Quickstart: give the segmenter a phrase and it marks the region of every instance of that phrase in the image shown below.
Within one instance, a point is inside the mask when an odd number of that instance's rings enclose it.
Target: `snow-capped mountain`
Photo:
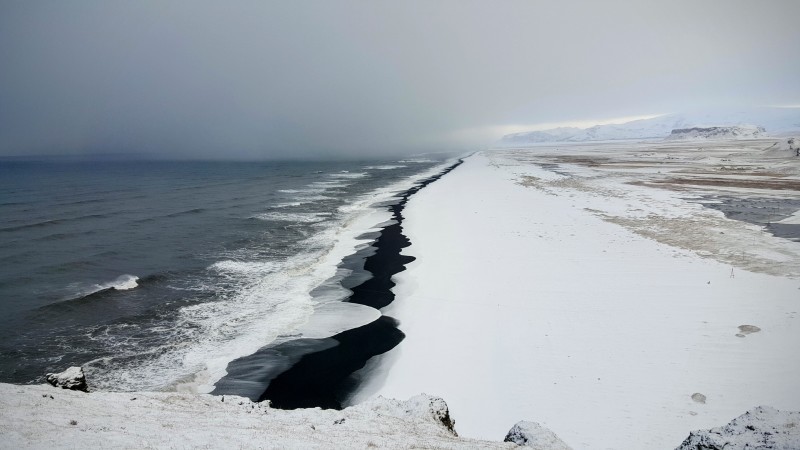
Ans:
[[[800,108],[761,107],[731,112],[708,111],[672,114],[668,114],[648,119],[637,120],[621,124],[599,125],[587,128],[565,127],[539,131],[523,132],[506,135],[498,142],[498,146],[507,147],[546,142],[575,142],[632,139],[665,138],[677,129],[723,127],[740,127],[745,128],[763,127],[766,134],[777,134],[800,131]]]

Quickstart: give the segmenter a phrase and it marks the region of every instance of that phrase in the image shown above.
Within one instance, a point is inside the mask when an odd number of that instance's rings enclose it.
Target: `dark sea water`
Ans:
[[[0,161],[0,362],[0,381],[19,383],[41,382],[44,373],[82,364],[96,389],[135,390],[171,389],[205,372],[212,377],[231,360],[247,355],[303,324],[314,309],[308,292],[319,286],[330,262],[326,256],[336,244],[345,248],[363,223],[357,220],[417,179],[441,166],[441,160],[418,159],[401,161],[319,162],[46,162]]]

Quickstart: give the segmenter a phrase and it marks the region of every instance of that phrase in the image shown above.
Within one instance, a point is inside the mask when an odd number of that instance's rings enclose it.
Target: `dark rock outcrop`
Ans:
[[[455,422],[450,415],[448,406],[442,398],[436,397],[430,397],[429,400],[428,410],[433,419],[437,422],[440,423],[455,436],[459,436],[455,429]]]
[[[520,421],[511,428],[505,437],[504,442],[511,442],[524,447],[542,450],[570,450],[570,447],[559,438],[555,433],[535,422]]]
[[[88,392],[88,387],[86,381],[85,375],[81,367],[73,366],[60,373],[48,373],[46,376],[46,381],[53,386],[65,389]]]
[[[690,128],[674,129],[667,138],[669,140],[697,139],[729,139],[758,138],[763,136],[766,130],[762,127],[746,126],[719,126],[717,127],[710,127],[702,128],[698,127]]]
[[[795,152],[795,156],[800,156],[800,138],[789,138],[787,142],[790,151],[794,151]]]
[[[736,418],[725,426],[704,430],[693,431],[676,450],[737,450],[741,449],[754,450],[758,449],[789,450],[800,449],[800,412],[784,412],[765,406],[755,408]]]

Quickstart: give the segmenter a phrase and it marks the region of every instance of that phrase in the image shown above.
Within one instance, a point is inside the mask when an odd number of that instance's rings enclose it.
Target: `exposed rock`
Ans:
[[[46,381],[53,386],[65,389],[88,392],[88,387],[86,381],[85,375],[81,367],[73,366],[60,373],[48,373],[46,376]]]
[[[737,328],[739,329],[739,333],[736,334],[737,337],[744,337],[749,334],[754,333],[761,331],[762,330],[758,327],[753,325],[741,325]]]
[[[451,417],[449,413],[449,409],[446,403],[442,398],[430,396],[423,394],[411,398],[406,403],[408,412],[413,412],[420,417],[431,417],[436,423],[440,423],[451,433],[455,436],[458,436],[455,427],[455,422]]]
[[[695,393],[691,395],[692,400],[698,403],[705,404],[706,402],[706,396],[700,393]]]
[[[535,422],[520,421],[511,428],[504,439],[505,442],[511,442],[521,446],[543,450],[570,450],[570,447],[565,443],[554,433],[550,430]]]
[[[690,128],[674,129],[666,139],[671,140],[698,139],[742,139],[763,137],[765,131],[764,127],[746,126],[720,126],[703,128],[698,127]]]
[[[786,142],[789,146],[789,150],[794,151],[796,152],[795,156],[800,156],[800,138],[791,138]]]
[[[767,406],[759,406],[736,418],[726,425],[708,430],[700,430],[692,432],[676,450],[732,450],[743,449],[754,450],[759,449],[792,450],[800,448],[800,412],[783,412]]]

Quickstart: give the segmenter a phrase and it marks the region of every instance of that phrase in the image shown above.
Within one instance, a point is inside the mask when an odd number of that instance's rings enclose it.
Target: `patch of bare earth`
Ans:
[[[785,190],[800,191],[800,180],[790,179],[757,179],[703,178],[669,178],[661,180],[654,180],[647,182],[634,182],[631,184],[648,185],[680,185],[703,186],[726,187],[775,190]]]
[[[652,214],[642,218],[634,218],[615,216],[599,213],[594,213],[604,220],[624,227],[637,234],[664,244],[694,252],[699,255],[751,271],[780,276],[800,277],[800,268],[794,263],[800,256],[786,248],[770,246],[766,241],[772,237],[752,230],[752,225],[702,213],[692,217],[664,217]]]
[[[503,157],[522,164],[534,164],[566,176],[551,180],[524,175],[517,181],[520,185],[539,190],[549,195],[564,196],[585,195],[598,200],[595,206],[585,209],[604,220],[621,226],[641,236],[746,270],[781,276],[800,277],[800,248],[772,235],[755,225],[731,219],[716,211],[679,207],[686,214],[674,214],[673,208],[681,202],[680,197],[665,201],[662,195],[650,195],[647,191],[664,190],[686,193],[691,198],[730,191],[743,198],[750,195],[787,197],[800,190],[800,160],[767,154],[762,151],[775,143],[769,140],[760,141],[669,144],[642,143],[633,145],[606,144],[508,151]],[[605,204],[609,199],[622,200],[627,204],[624,212]],[[664,214],[659,212],[658,204],[664,200]],[[546,166],[557,166],[557,171]],[[642,211],[652,212],[643,216]]]

